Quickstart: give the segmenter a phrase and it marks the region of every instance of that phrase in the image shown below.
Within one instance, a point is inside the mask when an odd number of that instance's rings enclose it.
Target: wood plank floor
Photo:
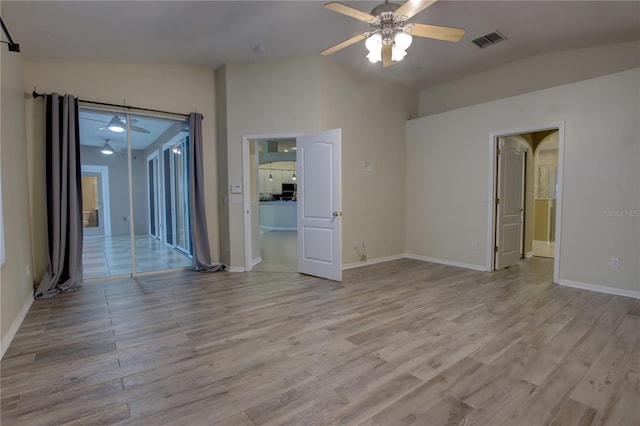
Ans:
[[[1,425],[104,424],[131,425],[319,425],[336,424],[359,425],[640,425],[640,303],[636,300],[552,285],[553,260],[533,258],[516,267],[494,273],[484,273],[406,259],[345,271],[342,284],[296,274],[267,272],[203,274],[180,272],[86,285],[77,292],[35,302],[1,364]]]

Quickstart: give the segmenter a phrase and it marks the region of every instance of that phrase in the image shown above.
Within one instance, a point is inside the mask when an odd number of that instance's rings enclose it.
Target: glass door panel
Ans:
[[[80,108],[80,130],[81,160],[83,172],[82,188],[85,201],[83,208],[84,243],[83,262],[84,279],[109,277],[192,266],[188,211],[188,124],[183,121],[86,108]],[[178,153],[166,148],[176,146]]]
[[[157,152],[150,155],[147,159],[147,186],[149,225],[149,235],[157,239],[161,236],[159,223],[160,223],[159,213],[158,186],[158,174],[159,170],[158,167],[159,157]]]
[[[80,142],[80,155],[82,174],[83,210],[83,280],[122,275],[126,276],[132,273],[132,256],[130,227],[129,178],[126,134],[122,132],[118,133],[109,130],[107,126],[112,122],[124,123],[124,115],[112,112],[81,108],[79,112]]]
[[[174,233],[173,228],[174,224],[173,217],[173,189],[171,176],[172,172],[171,162],[172,158],[171,154],[171,150],[169,147],[164,149],[163,154],[163,181],[164,211],[164,220],[165,218],[164,229],[165,243],[169,246],[173,247],[174,243],[173,237]]]
[[[182,144],[188,136],[188,126],[186,122],[132,115],[132,158],[134,181],[134,208],[136,219],[135,238],[136,272],[147,272],[193,266],[188,250],[183,250],[183,247],[190,247],[190,233],[183,233],[182,217],[184,213],[181,204],[185,199],[188,206],[188,193],[185,189],[184,182],[188,183],[185,165],[187,163],[186,144]],[[135,178],[138,174],[137,168],[146,183],[143,187],[135,184]],[[150,130],[152,135],[157,128],[155,137],[140,130]],[[138,192],[143,203],[137,204]],[[136,158],[145,159],[141,164]],[[141,213],[135,209],[144,209]]]
[[[188,164],[187,139],[183,139],[179,144],[172,149],[173,161],[173,171],[174,203],[173,207],[175,214],[175,234],[176,240],[175,242],[176,248],[189,255],[191,251],[190,242],[189,204],[188,193]]]

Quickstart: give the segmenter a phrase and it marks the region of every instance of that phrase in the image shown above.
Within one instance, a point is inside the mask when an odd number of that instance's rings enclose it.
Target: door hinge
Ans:
[[[495,246],[494,250],[497,254],[498,250],[498,246]]]
[[[496,205],[499,205],[500,199],[498,198],[496,198]]]
[[[497,148],[497,155],[499,156],[501,153],[501,149],[499,148]]]

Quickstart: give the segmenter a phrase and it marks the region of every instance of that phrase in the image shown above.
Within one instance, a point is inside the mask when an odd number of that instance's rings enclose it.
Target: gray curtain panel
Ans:
[[[48,268],[35,292],[35,298],[50,298],[60,293],[77,289],[81,274],[81,265],[83,234],[82,221],[82,200],[79,126],[78,121],[78,100],[70,95],[62,96],[54,93],[46,96],[45,102],[46,134],[46,195],[49,263]]]
[[[190,207],[189,211],[193,253],[194,267],[196,271],[207,272],[213,272],[225,269],[223,264],[212,264],[208,236],[204,192],[202,134],[202,114],[196,113],[191,113],[189,119],[190,136],[189,157],[189,203]]]

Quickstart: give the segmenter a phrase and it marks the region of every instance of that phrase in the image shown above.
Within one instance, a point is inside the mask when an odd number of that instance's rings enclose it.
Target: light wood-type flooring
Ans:
[[[297,231],[270,231],[261,234],[261,255],[262,261],[253,267],[253,271],[272,272],[297,272]]]
[[[359,425],[640,425],[640,301],[551,284],[553,260],[533,258],[507,270],[486,273],[406,259],[344,271],[342,284],[293,273],[255,272],[202,274],[184,271],[85,285],[80,291],[35,302],[1,363],[1,425],[105,424],[132,425],[321,425],[336,424]]]

